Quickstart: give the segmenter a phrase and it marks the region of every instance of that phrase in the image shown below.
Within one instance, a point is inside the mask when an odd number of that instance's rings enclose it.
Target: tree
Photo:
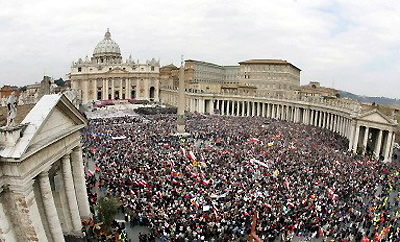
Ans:
[[[117,213],[120,206],[120,201],[116,198],[101,197],[97,208],[99,220],[103,221],[104,229],[107,233],[108,232],[110,231],[112,222],[114,218]]]
[[[66,82],[61,78],[60,78],[56,80],[54,80],[54,83],[58,86],[65,86]]]
[[[27,90],[27,86],[25,86],[27,85],[23,86],[19,88],[20,92],[25,92]]]

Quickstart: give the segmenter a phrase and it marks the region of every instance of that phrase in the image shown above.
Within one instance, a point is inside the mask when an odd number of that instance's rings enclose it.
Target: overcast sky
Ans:
[[[179,64],[181,54],[187,59],[196,59],[223,65],[232,65],[244,60],[256,58],[275,59],[285,59],[301,69],[301,84],[306,84],[310,81],[319,81],[322,85],[352,92],[357,94],[400,98],[399,86],[400,62],[400,0],[377,1],[373,0],[227,0],[157,0],[134,1],[73,0],[65,1],[43,0],[12,0],[2,1],[0,11],[0,84],[24,85],[40,81],[44,74],[57,78],[64,77],[70,70],[72,61],[91,55],[97,43],[102,40],[106,29],[109,28],[113,39],[119,44],[124,60],[131,55],[133,59],[143,62],[154,57],[161,60],[161,65]]]

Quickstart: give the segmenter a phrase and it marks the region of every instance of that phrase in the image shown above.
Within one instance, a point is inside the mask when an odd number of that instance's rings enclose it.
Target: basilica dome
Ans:
[[[109,29],[107,29],[107,31],[104,36],[104,39],[98,43],[94,50],[93,55],[95,56],[110,55],[114,55],[120,56],[121,54],[120,48],[118,44],[113,40],[111,39],[111,35],[109,31]]]

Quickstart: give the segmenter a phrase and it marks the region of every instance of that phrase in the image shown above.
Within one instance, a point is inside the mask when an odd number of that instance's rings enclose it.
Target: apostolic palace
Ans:
[[[367,150],[372,150],[375,156],[382,158],[386,163],[391,161],[397,123],[376,109],[364,112],[358,102],[331,95],[322,95],[302,90],[300,86],[300,69],[286,60],[266,59],[253,59],[241,61],[236,65],[222,65],[189,59],[182,62],[180,68],[172,64],[161,67],[160,61],[153,58],[143,63],[133,60],[131,56],[123,61],[119,45],[111,38],[111,34],[108,29],[103,38],[95,47],[92,56],[73,62],[70,72],[67,76],[72,89],[64,94],[53,94],[48,90],[38,96],[34,107],[19,124],[15,123],[14,103],[16,110],[17,100],[8,99],[7,104],[9,109],[7,125],[0,128],[0,241],[47,241],[60,242],[64,241],[64,235],[81,235],[81,218],[91,218],[86,191],[82,155],[81,134],[87,123],[85,116],[78,110],[79,102],[86,107],[98,102],[127,102],[127,100],[147,100],[158,104],[177,107],[179,102],[186,112],[196,112],[202,114],[232,116],[259,116],[316,126],[334,131],[349,140],[348,150],[365,154]],[[184,89],[180,100],[178,93],[179,86]],[[18,103],[25,103],[22,95]],[[313,83],[310,90],[317,88]]]

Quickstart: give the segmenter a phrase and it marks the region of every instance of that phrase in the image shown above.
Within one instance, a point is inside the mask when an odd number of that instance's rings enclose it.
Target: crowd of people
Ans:
[[[247,238],[250,232],[253,212],[257,210],[256,234],[264,241],[273,241],[277,239],[289,240],[294,237],[322,238],[337,241],[400,241],[399,209],[398,205],[399,173],[393,168],[393,164],[385,164],[374,160],[367,155],[363,156],[347,152],[348,140],[326,129],[278,120],[258,117],[230,117],[195,115],[188,116],[186,122],[187,137],[175,135],[176,115],[150,115],[142,117],[97,118],[91,120],[83,135],[85,159],[95,161],[97,171],[87,171],[88,190],[91,195],[91,205],[96,206],[95,187],[105,196],[120,198],[125,213],[131,220],[145,221],[153,237],[165,241],[234,241]]]

